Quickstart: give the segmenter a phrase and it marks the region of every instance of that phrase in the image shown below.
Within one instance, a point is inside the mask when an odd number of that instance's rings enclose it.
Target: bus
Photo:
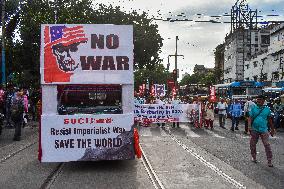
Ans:
[[[188,84],[186,85],[180,86],[179,90],[179,94],[182,96],[207,96],[209,89],[207,85],[205,84]]]
[[[234,82],[225,84],[220,84],[214,85],[216,92],[216,96],[219,98],[240,99],[244,99],[250,97],[254,97],[262,94],[263,83],[262,82],[250,81],[242,81],[238,82]]]
[[[270,98],[274,99],[279,97],[284,94],[284,87],[282,88],[266,87],[268,88],[265,88],[262,90],[263,94],[264,95],[268,97],[269,98]]]
[[[42,99],[42,112],[39,130],[40,134],[39,141],[39,161],[44,162],[96,161],[103,160],[130,160],[136,157],[141,157],[141,151],[139,147],[139,138],[137,130],[134,127],[134,108],[133,104],[134,98],[133,53],[133,26],[129,25],[77,24],[43,24],[41,27],[41,58],[40,64]]]

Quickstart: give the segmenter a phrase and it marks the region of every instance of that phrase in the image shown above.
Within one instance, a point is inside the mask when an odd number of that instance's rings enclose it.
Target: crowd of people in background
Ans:
[[[213,124],[216,117],[218,118],[220,128],[226,129],[225,125],[227,119],[231,119],[231,127],[227,129],[229,129],[232,131],[239,130],[239,124],[240,120],[244,120],[245,126],[243,132],[245,134],[249,134],[248,119],[251,115],[249,114],[254,106],[257,105],[257,98],[253,98],[249,97],[246,99],[232,99],[220,98],[219,101],[211,101],[207,98],[198,97],[155,97],[151,96],[147,98],[136,97],[135,101],[140,101],[139,104],[190,104],[200,104],[202,113],[201,114],[202,118],[201,125],[197,126],[200,128],[213,129],[215,124]],[[264,106],[266,106],[272,111],[270,116],[272,119],[274,128],[278,129],[281,127],[280,122],[280,116],[284,109],[284,102],[281,102],[280,98],[275,99],[272,101],[267,99],[264,97]],[[178,126],[180,122],[174,122],[173,127]]]
[[[38,113],[38,109],[40,105],[40,92],[38,89],[34,89],[25,87],[16,87],[10,84],[5,87],[0,86],[0,136],[3,131],[3,127],[6,127],[8,129],[15,129],[13,140],[16,141],[20,141],[21,139],[22,128],[26,126],[29,121],[37,121],[39,117]]]
[[[233,131],[242,129],[243,134],[250,135],[250,146],[252,162],[257,163],[256,154],[256,145],[260,137],[261,138],[266,154],[269,167],[273,167],[272,160],[272,151],[269,142],[269,136],[274,136],[276,129],[284,128],[284,124],[282,119],[280,122],[280,116],[283,120],[284,103],[284,96],[274,99],[268,99],[264,96],[261,95],[253,99],[250,97],[244,100],[238,99],[230,99],[220,98],[219,101],[211,101],[207,98],[195,97],[191,98],[187,97],[174,98],[170,97],[169,98],[161,97],[149,97],[141,103],[148,104],[176,104],[180,103],[187,104],[198,104],[201,108],[200,116],[201,116],[200,123],[195,125],[194,127],[214,130],[214,126],[218,126],[223,129],[230,129],[232,133]],[[226,128],[226,121],[229,117],[231,120],[230,128]],[[239,128],[240,119],[244,120],[244,128]],[[171,123],[172,127],[179,127],[179,122]],[[214,124],[215,116],[218,116],[219,124]],[[157,123],[158,125],[164,127],[166,123]],[[141,126],[148,126],[152,123],[146,123]]]

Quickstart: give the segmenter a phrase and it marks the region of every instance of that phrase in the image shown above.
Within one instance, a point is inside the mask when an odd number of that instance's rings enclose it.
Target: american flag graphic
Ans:
[[[46,46],[51,46],[62,43],[65,47],[66,46],[76,43],[83,42],[85,42],[89,39],[87,38],[86,37],[82,26],[67,27],[63,25],[61,26],[46,26],[45,31],[45,41],[44,41]]]

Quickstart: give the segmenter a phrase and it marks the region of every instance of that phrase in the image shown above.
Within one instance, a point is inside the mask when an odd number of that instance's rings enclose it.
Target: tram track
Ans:
[[[151,164],[147,157],[140,144],[140,146],[142,153],[142,162],[145,169],[155,189],[165,189],[165,188],[158,177]],[[40,187],[40,189],[50,189],[53,184],[61,173],[66,163],[59,163],[53,170],[46,178]]]
[[[190,148],[183,143],[174,136],[169,129],[165,128],[162,129],[171,137],[171,139],[174,141],[180,146],[187,152],[197,159],[207,167],[209,168],[221,177],[227,182],[234,186],[235,188],[240,189],[246,189],[246,186],[237,181],[229,175],[227,174],[223,171],[208,161],[202,156],[200,154],[196,153],[194,149]]]
[[[154,170],[144,151],[141,145],[140,146],[142,153],[142,160],[145,170],[146,170],[149,177],[152,183],[155,188],[156,189],[165,189],[165,188],[158,177],[158,176]]]
[[[62,171],[63,167],[64,167],[65,163],[59,163],[55,168],[48,176],[44,181],[40,188],[41,189],[50,189],[52,185],[55,181]]]
[[[151,164],[147,157],[140,144],[140,146],[142,153],[142,162],[145,169],[155,189],[165,189],[165,188],[158,177]],[[40,187],[40,189],[50,189],[58,177],[62,172],[63,169],[66,164],[67,163],[59,163],[50,173],[46,178]]]

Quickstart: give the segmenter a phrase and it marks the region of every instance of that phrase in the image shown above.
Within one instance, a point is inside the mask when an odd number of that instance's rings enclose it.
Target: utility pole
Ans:
[[[177,58],[178,56],[182,56],[184,59],[184,55],[178,55],[177,48],[177,42],[179,39],[177,35],[176,37],[176,45],[175,54],[173,55],[168,55],[168,62],[167,69],[169,69],[169,65],[170,65],[169,61],[169,57],[170,57],[174,56],[175,58],[175,69],[178,74],[177,65]],[[177,77],[173,79],[175,79],[175,83],[177,83],[177,78]]]
[[[6,75],[5,71],[6,73],[5,64],[5,0],[2,0],[2,84],[5,85],[6,83]]]
[[[177,58],[178,56],[182,56],[184,59],[184,55],[178,55],[177,50],[177,41],[179,40],[177,35],[176,38],[176,45],[175,54],[173,55],[168,55],[168,58],[167,71],[169,71],[170,61],[169,63],[169,58],[173,56],[175,57],[175,68],[173,72],[174,78],[174,84],[176,90],[177,87],[177,80],[178,76],[177,63]],[[168,88],[167,90],[169,90]]]
[[[175,68],[177,71],[177,41],[179,40],[177,35],[176,38],[176,45],[175,58]]]

